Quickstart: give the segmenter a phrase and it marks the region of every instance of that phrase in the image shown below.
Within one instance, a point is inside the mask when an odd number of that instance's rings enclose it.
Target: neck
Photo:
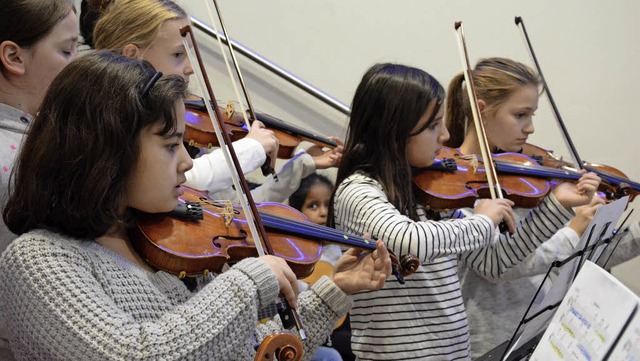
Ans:
[[[134,249],[124,228],[119,228],[121,229],[111,231],[97,239],[96,242],[102,246],[116,253],[146,270],[150,272],[156,272],[147,262],[146,263]]]
[[[470,128],[465,136],[464,140],[460,148],[460,152],[463,154],[472,154],[481,155],[481,148],[477,133],[475,128]],[[489,145],[491,153],[495,151],[494,147],[490,143]]]
[[[37,112],[38,107],[34,100],[34,94],[26,90],[26,88],[17,83],[9,81],[0,75],[0,102],[11,106],[34,116]]]

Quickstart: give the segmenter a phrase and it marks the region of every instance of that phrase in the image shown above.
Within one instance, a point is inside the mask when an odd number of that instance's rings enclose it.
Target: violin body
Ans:
[[[279,147],[277,157],[281,159],[289,159],[293,157],[296,148],[303,140],[333,148],[337,146],[336,142],[305,130],[289,125],[278,119],[263,113],[256,113],[258,120],[262,121],[268,129],[272,130],[279,142]],[[202,100],[187,100],[186,105],[186,127],[183,139],[193,146],[210,148],[219,146],[212,123]],[[228,102],[222,115],[226,131],[232,141],[242,139],[248,132],[242,113],[236,111],[233,103]]]
[[[130,237],[134,248],[150,264],[156,268],[182,277],[210,272],[220,273],[225,264],[238,262],[246,257],[258,257],[258,253],[251,236],[247,222],[241,209],[224,202],[212,200],[204,193],[183,186],[184,193],[179,202],[199,202],[203,210],[203,220],[196,221],[167,216],[166,214],[144,214],[137,219],[137,226],[130,230]],[[308,277],[313,273],[315,265],[321,256],[322,243],[326,241],[374,251],[376,247],[374,242],[330,228],[311,223],[303,214],[291,207],[278,203],[267,202],[258,204],[259,215],[267,231],[274,255],[285,259],[298,278]],[[399,262],[392,254],[392,262],[403,276],[411,275],[421,263],[414,257],[406,254]]]
[[[444,210],[463,208],[472,208],[478,199],[491,198],[485,170],[482,166],[471,164],[474,163],[455,149],[444,147],[439,154],[439,159],[455,159],[455,169],[439,169],[435,167],[430,167],[417,173],[413,177],[413,183],[416,189],[416,195],[419,201],[430,209],[439,211]],[[532,208],[538,205],[551,189],[551,183],[546,178],[516,174],[507,174],[500,172],[500,184],[505,197],[513,201],[517,207]],[[534,160],[523,155],[512,153],[505,153],[492,156],[495,161],[517,163],[526,167],[531,167],[537,164]]]
[[[185,192],[180,201],[200,202],[205,217],[200,222],[170,217],[163,214],[151,214],[140,217],[137,227],[133,230],[132,242],[137,251],[154,267],[176,275],[189,276],[210,272],[220,273],[225,263],[234,263],[248,257],[259,257],[242,211],[239,207],[233,207],[210,199],[205,194],[183,186]],[[321,257],[322,243],[288,235],[275,230],[268,233],[276,256],[284,258],[298,277],[305,277],[313,273],[314,265]],[[261,213],[281,216],[306,222],[306,217],[293,208],[276,203],[264,203],[257,206]]]
[[[625,196],[629,196],[631,202],[640,191],[640,184],[629,179],[622,171],[610,166],[600,164],[584,162],[583,167],[584,169],[598,174],[603,180],[600,185],[598,190],[603,193],[608,201],[615,200]],[[532,144],[526,143],[523,146],[522,153],[533,158],[543,166],[567,169],[573,169],[576,165],[558,158],[550,151]]]

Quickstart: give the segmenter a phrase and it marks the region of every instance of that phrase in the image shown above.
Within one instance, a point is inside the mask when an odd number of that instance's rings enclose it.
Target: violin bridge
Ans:
[[[232,101],[230,100],[228,101],[227,101],[225,110],[227,117],[227,119],[231,119],[231,118],[235,112],[235,107]]]
[[[229,227],[232,221],[233,221],[234,211],[232,202],[229,200],[221,200],[223,201],[219,201],[223,206],[222,212],[221,212],[224,218],[225,222],[225,227]]]

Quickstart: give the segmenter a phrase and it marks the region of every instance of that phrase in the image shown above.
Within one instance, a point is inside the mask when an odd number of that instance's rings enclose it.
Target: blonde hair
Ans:
[[[494,58],[481,59],[476,65],[472,73],[474,83],[478,99],[484,101],[486,105],[482,114],[493,114],[509,97],[515,91],[524,86],[534,86],[538,88],[541,83],[539,76],[528,66],[516,61],[506,58],[492,57]],[[473,118],[469,99],[466,92],[463,73],[459,73],[450,81],[446,102],[445,122],[451,138],[446,142],[445,146],[456,148],[460,146],[464,140],[467,128],[472,124]]]
[[[178,5],[170,0],[119,0],[110,4],[96,24],[93,34],[93,38],[96,49],[106,49],[120,54],[126,44],[134,44],[141,48],[145,48],[151,45],[164,23],[168,21],[188,18],[187,13]]]

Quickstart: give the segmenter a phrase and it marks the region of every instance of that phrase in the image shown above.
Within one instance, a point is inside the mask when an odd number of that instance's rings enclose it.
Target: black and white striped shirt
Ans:
[[[335,227],[356,234],[368,232],[385,242],[390,250],[399,256],[407,254],[416,255],[423,263],[416,273],[406,278],[406,284],[400,285],[394,277],[388,279],[382,290],[354,294],[355,305],[351,312],[352,350],[359,360],[465,360],[470,358],[469,335],[465,310],[461,294],[457,270],[459,259],[487,278],[495,279],[522,260],[566,222],[573,215],[557,203],[554,197],[546,197],[542,204],[519,223],[516,233],[512,236],[502,235],[494,239],[494,224],[485,215],[475,215],[460,219],[432,221],[426,219],[424,208],[420,207],[418,211],[421,221],[416,222],[402,214],[389,202],[378,182],[361,174],[354,174],[343,181],[337,189],[335,197]],[[453,211],[452,218],[460,215]]]

